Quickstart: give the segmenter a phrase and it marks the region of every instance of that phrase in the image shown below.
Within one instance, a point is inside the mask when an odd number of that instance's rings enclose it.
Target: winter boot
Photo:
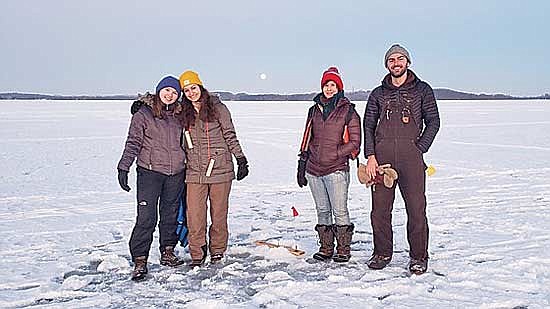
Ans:
[[[375,254],[374,253],[367,263],[367,265],[370,269],[374,269],[377,270],[385,268],[390,262],[392,258],[391,256],[386,256]]]
[[[145,279],[148,272],[147,265],[147,257],[145,256],[139,256],[141,257],[136,257],[134,260],[134,269],[132,272],[131,280],[136,281],[141,281]]]
[[[201,247],[202,253],[202,257],[199,259],[193,259],[190,264],[191,267],[198,267],[202,266],[205,261],[207,254],[207,246],[206,244]]]
[[[224,254],[222,253],[213,253],[215,254],[211,254],[211,263],[217,263],[221,262],[222,258],[223,260]]]
[[[333,260],[335,262],[348,262],[351,256],[350,251],[351,251],[350,246],[354,229],[354,224],[348,225],[334,225],[335,234],[337,242],[336,254],[334,255]]]
[[[427,270],[428,264],[428,260],[427,258],[419,259],[415,259],[411,258],[409,264],[409,271],[414,274],[419,275],[424,274]]]
[[[184,262],[183,260],[178,258],[174,253],[174,247],[168,246],[167,245],[161,253],[161,255],[160,264],[165,266],[176,267],[183,264]]]
[[[332,225],[321,225],[317,224],[315,228],[319,235],[320,248],[318,252],[313,255],[313,258],[322,261],[327,261],[331,259],[333,255],[334,251],[334,233]]]

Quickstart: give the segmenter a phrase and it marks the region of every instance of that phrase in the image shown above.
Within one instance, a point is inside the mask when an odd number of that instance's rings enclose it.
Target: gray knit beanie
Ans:
[[[411,59],[408,51],[403,47],[398,44],[395,44],[391,46],[386,53],[384,59],[384,66],[387,67],[387,61],[390,56],[395,53],[399,53],[405,56],[410,64],[411,63]]]

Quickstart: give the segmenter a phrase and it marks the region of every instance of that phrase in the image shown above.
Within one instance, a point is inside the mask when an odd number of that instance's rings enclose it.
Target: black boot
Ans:
[[[147,257],[145,256],[139,256],[141,257],[136,257],[134,260],[134,269],[132,272],[131,280],[136,281],[141,281],[145,279],[148,272],[147,265]]]
[[[223,260],[224,254],[222,253],[213,253],[215,254],[211,254],[211,260],[210,258],[211,263],[217,263],[221,262],[222,258]]]
[[[351,256],[350,251],[351,251],[350,246],[354,229],[354,224],[348,225],[334,225],[335,234],[337,242],[337,246],[336,251],[337,251],[333,258],[334,262],[348,262]]]
[[[313,255],[313,258],[319,260],[323,261],[327,261],[331,259],[333,255],[334,251],[334,233],[332,225],[316,225],[315,228],[319,235],[320,248],[318,252]]]
[[[427,270],[428,264],[428,260],[427,258],[419,259],[415,259],[411,258],[409,264],[409,271],[414,274],[419,275],[424,274]]]
[[[390,262],[392,258],[391,256],[386,256],[375,254],[374,253],[367,263],[367,265],[370,269],[374,269],[377,270],[385,268]]]
[[[175,254],[174,251],[174,247],[166,246],[168,247],[165,247],[161,254],[160,264],[165,266],[176,267],[183,264],[184,262],[183,260],[178,258]]]

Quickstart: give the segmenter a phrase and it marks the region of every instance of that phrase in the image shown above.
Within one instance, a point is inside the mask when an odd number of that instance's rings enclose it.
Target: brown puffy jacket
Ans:
[[[232,155],[238,158],[245,157],[237,137],[236,132],[228,108],[215,95],[209,98],[218,114],[218,120],[211,122],[204,122],[196,117],[194,125],[188,128],[193,147],[190,150],[189,145],[185,140],[185,149],[187,153],[186,183],[218,183],[232,181],[235,177]],[[207,169],[211,158],[215,160],[210,176],[206,176]],[[208,126],[208,135],[205,131]]]
[[[172,175],[177,174],[183,171],[185,167],[185,153],[181,145],[181,140],[182,128],[180,120],[174,114],[173,110],[179,103],[175,103],[168,105],[168,110],[164,109],[161,110],[161,118],[154,117],[151,105],[152,96],[139,98],[145,101],[143,106],[132,117],[126,142],[122,157],[118,164],[118,169],[128,171],[137,156],[137,166],[168,175]]]
[[[315,104],[314,111],[311,120],[311,137],[308,142],[307,150],[307,154],[303,153],[307,158],[306,171],[315,176],[322,176],[330,174],[337,171],[349,171],[349,160],[351,156],[359,151],[361,142],[361,127],[359,115],[354,109],[348,125],[349,139],[349,143],[344,143],[343,138],[344,128],[347,115],[350,110],[351,103],[346,97],[342,97],[336,104],[335,109],[331,112],[326,120],[323,119],[319,104]]]

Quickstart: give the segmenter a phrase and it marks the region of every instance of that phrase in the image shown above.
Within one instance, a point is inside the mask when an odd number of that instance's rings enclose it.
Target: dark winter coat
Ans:
[[[311,120],[311,136],[307,144],[307,152],[302,152],[301,157],[307,159],[306,170],[309,174],[316,176],[322,176],[330,174],[337,171],[349,171],[349,160],[352,154],[359,151],[361,142],[361,127],[359,115],[354,109],[348,125],[349,137],[349,142],[345,144],[343,140],[344,128],[347,115],[352,105],[348,99],[342,96],[337,102],[334,110],[333,110],[324,121],[321,104],[316,103]],[[308,125],[306,122],[306,132]],[[318,100],[319,96],[315,98]]]
[[[199,116],[195,117],[195,123],[188,128],[193,148],[190,149],[188,143],[185,141],[185,149],[187,153],[187,160],[186,183],[218,183],[232,181],[235,177],[232,155],[238,158],[245,157],[237,137],[236,132],[232,121],[230,112],[224,103],[222,103],[217,96],[210,96],[210,99],[218,115],[218,119],[212,122],[203,122]],[[206,176],[207,169],[211,158],[215,160],[210,176]],[[206,130],[208,125],[208,136]]]
[[[167,106],[168,110],[164,108],[160,111],[160,117],[154,117],[151,105],[152,96],[141,98],[147,102],[132,116],[124,151],[118,165],[118,169],[128,171],[137,156],[137,165],[143,168],[167,175],[174,175],[183,171],[185,166],[185,153],[181,145],[182,126],[180,121],[173,111],[179,103],[174,103]]]
[[[375,153],[375,140],[376,130],[380,117],[386,117],[385,112],[397,112],[401,113],[403,109],[410,111],[410,115],[413,119],[418,128],[418,134],[416,140],[416,145],[423,154],[428,151],[440,127],[440,119],[438,109],[432,88],[425,82],[422,81],[409,69],[406,82],[399,87],[394,86],[391,81],[391,74],[386,75],[382,82],[382,84],[373,90],[369,97],[364,117],[364,125],[365,158]]]

